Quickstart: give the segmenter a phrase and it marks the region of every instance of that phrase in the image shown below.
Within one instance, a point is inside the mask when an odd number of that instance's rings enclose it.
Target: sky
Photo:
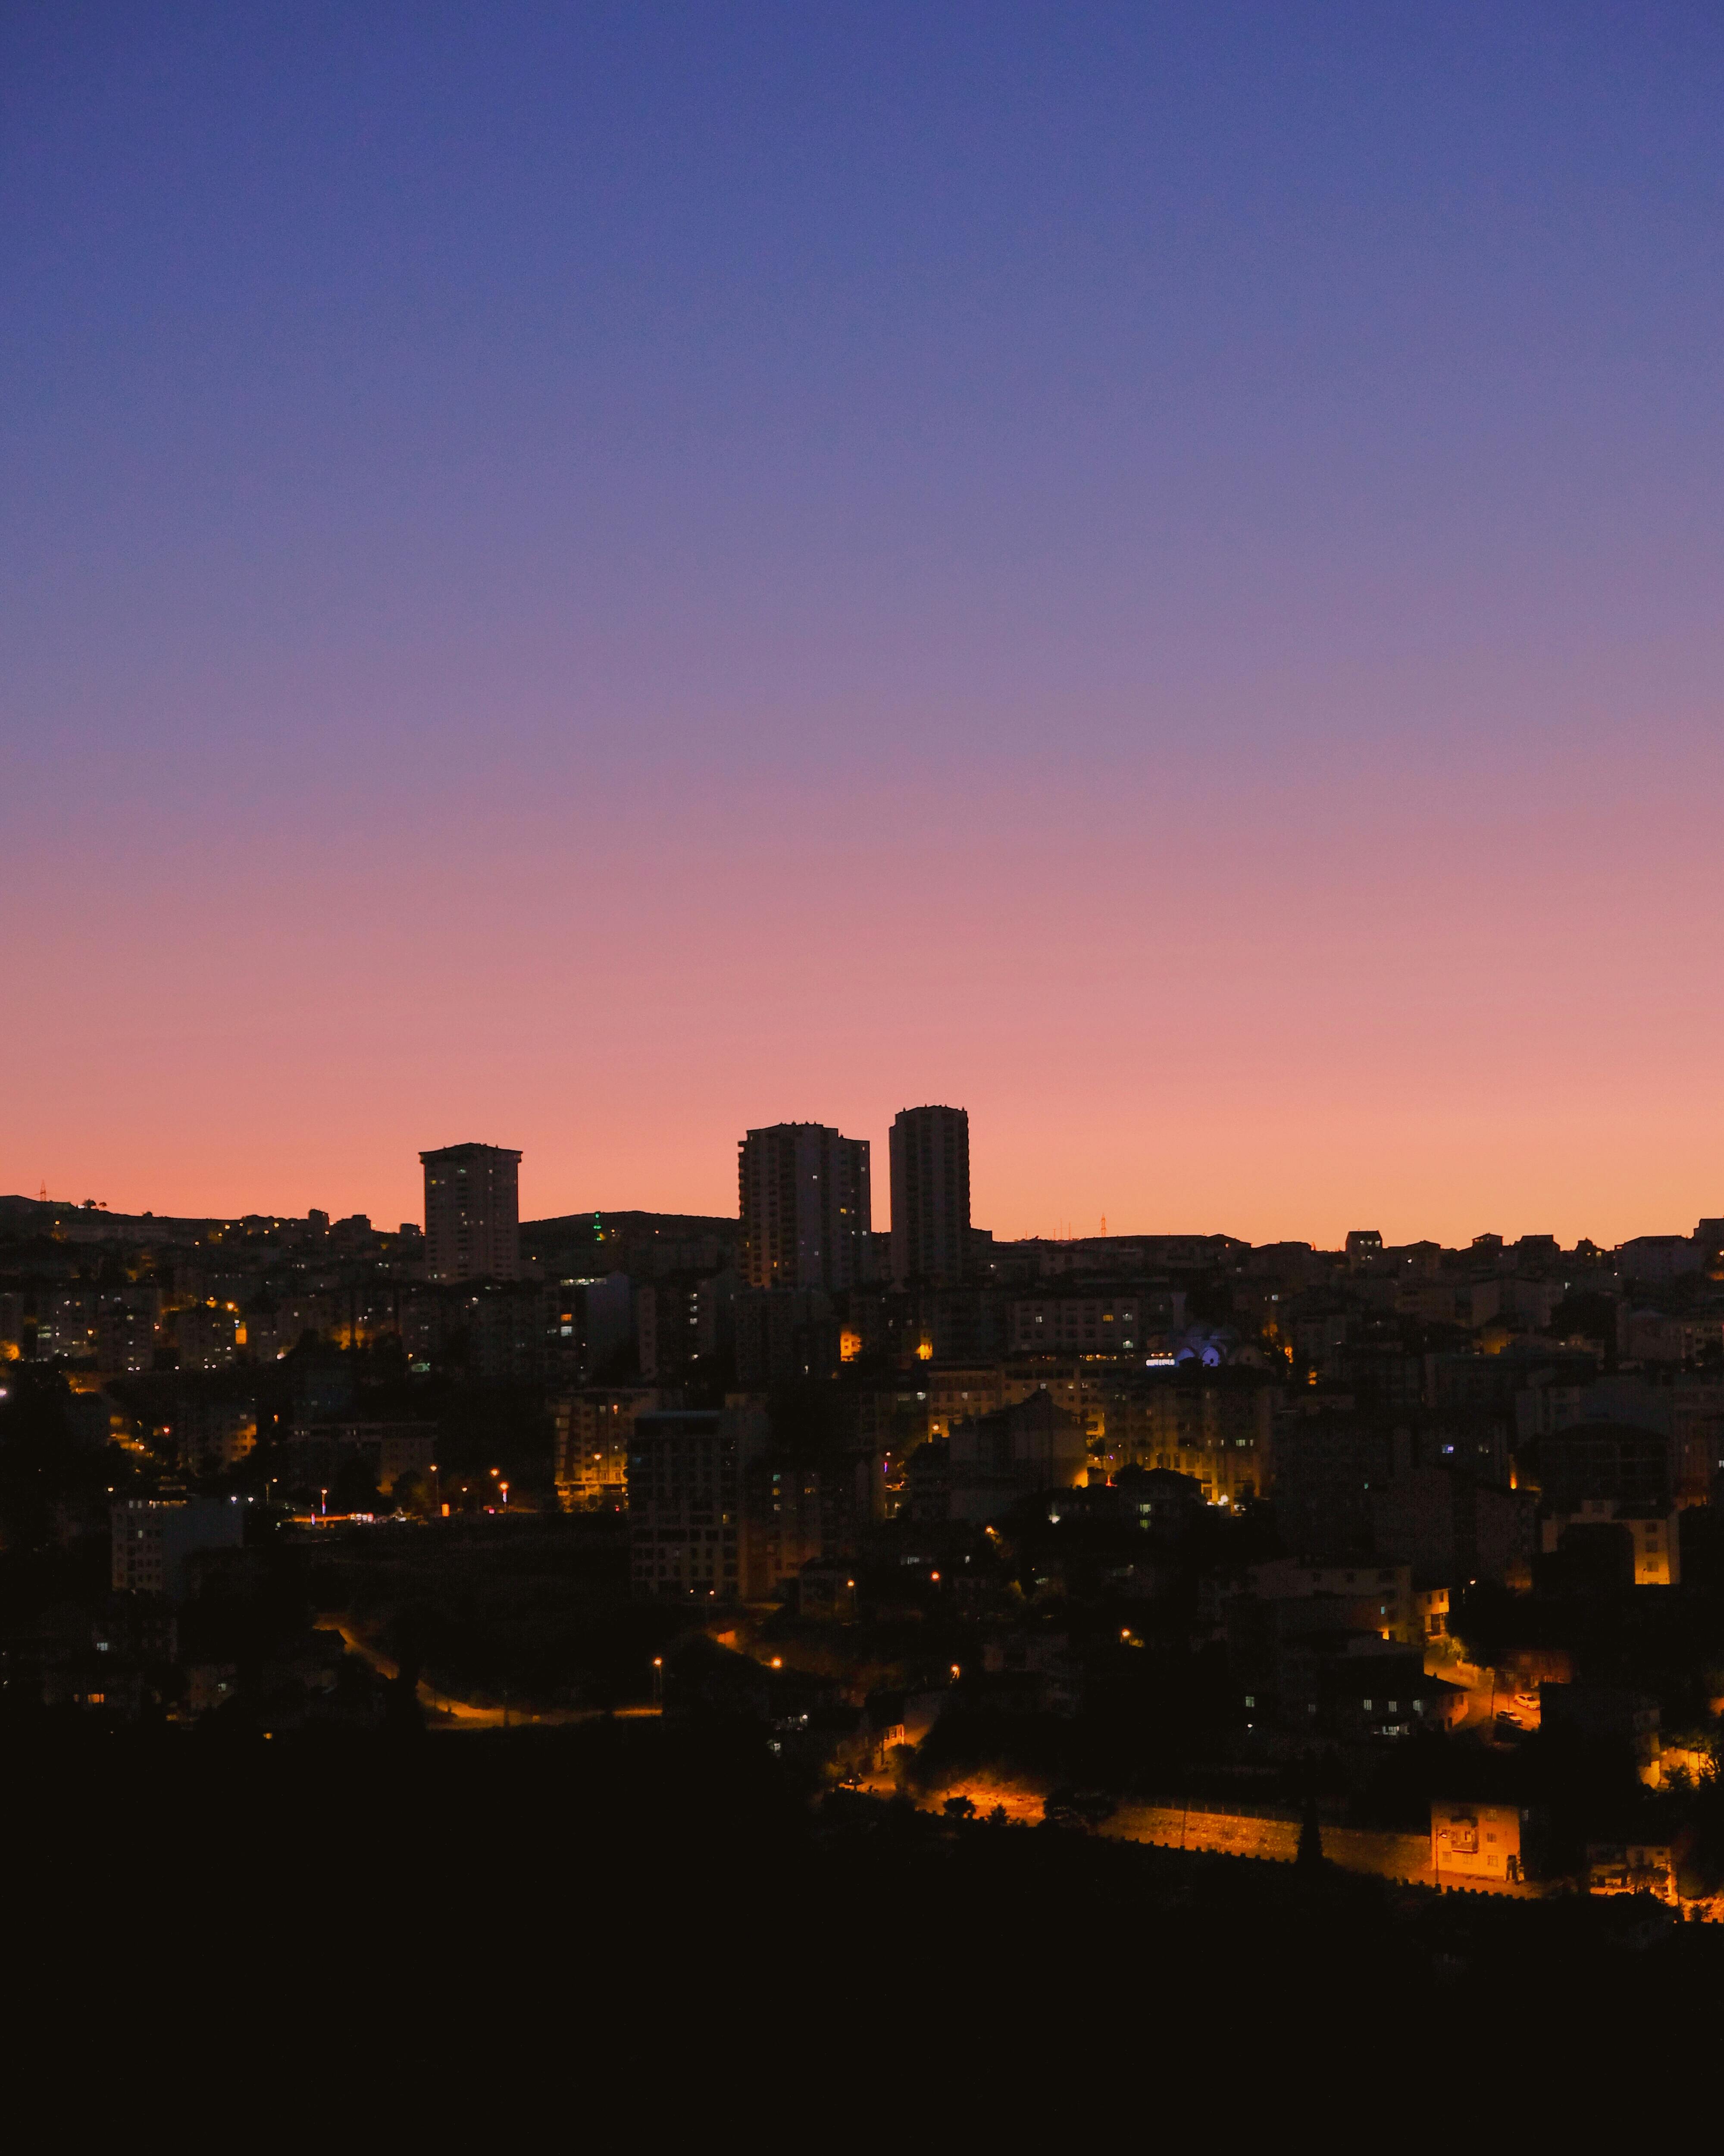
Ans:
[[[19,0],[0,17],[0,912],[11,933],[0,1044],[0,1188],[162,1212],[421,1214],[420,1148],[473,1139],[519,1147],[527,1216],[599,1207],[735,1212],[736,1141],[748,1127],[809,1118],[874,1141],[879,1224],[893,1113],[931,1100],[970,1110],[975,1219],[1003,1235],[1224,1231],[1253,1240],[1685,1232],[1724,1206],[1724,911],[1715,896],[1724,780],[1724,14],[1711,5],[1013,4],[153,5]]]

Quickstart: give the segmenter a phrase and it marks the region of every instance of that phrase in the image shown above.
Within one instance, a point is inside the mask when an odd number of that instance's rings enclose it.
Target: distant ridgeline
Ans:
[[[18,1195],[0,1196],[0,1238],[14,1240],[41,1237],[70,1242],[197,1243],[215,1224],[207,1218],[180,1218],[149,1214],[133,1215],[114,1213],[92,1201],[82,1204],[60,1200],[44,1201]]]

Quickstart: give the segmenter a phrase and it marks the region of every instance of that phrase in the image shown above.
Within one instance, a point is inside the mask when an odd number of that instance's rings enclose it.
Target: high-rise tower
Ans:
[[[425,1175],[425,1220],[428,1279],[440,1283],[485,1279],[514,1280],[519,1274],[518,1151],[477,1143],[467,1143],[420,1153]]]
[[[742,1275],[748,1286],[757,1288],[848,1288],[861,1283],[863,1237],[871,1226],[869,1142],[844,1138],[836,1129],[812,1123],[788,1123],[749,1131],[738,1147]]]
[[[892,1273],[895,1284],[957,1285],[970,1274],[970,1188],[968,1118],[965,1109],[927,1105],[899,1112],[890,1136]]]

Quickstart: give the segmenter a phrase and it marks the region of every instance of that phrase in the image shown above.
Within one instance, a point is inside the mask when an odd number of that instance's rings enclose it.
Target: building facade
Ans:
[[[520,1270],[518,1173],[520,1151],[475,1142],[421,1152],[425,1177],[427,1276],[437,1282],[516,1279]]]
[[[554,1476],[560,1504],[564,1509],[586,1511],[621,1505],[627,1495],[629,1456],[638,1416],[658,1409],[662,1398],[656,1387],[592,1388],[553,1402],[555,1435]]]
[[[128,1502],[111,1507],[111,1583],[116,1594],[157,1594],[174,1601],[183,1600],[187,1590],[186,1559],[202,1551],[241,1548],[244,1539],[245,1510],[237,1499],[194,1498],[178,1502]]]
[[[863,1282],[865,1241],[871,1227],[869,1142],[844,1138],[834,1127],[795,1122],[751,1130],[738,1147],[742,1281],[751,1288],[848,1290]]]
[[[900,1111],[890,1136],[891,1272],[897,1285],[959,1286],[971,1270],[969,1126],[967,1111],[937,1105]]]
[[[644,1411],[636,1414],[629,1449],[627,1484],[633,1591],[637,1597],[719,1603],[739,1601],[743,1593],[743,1483],[745,1474],[766,1448],[766,1415],[755,1408],[706,1411]]]
[[[1512,1805],[1449,1800],[1434,1798],[1430,1801],[1432,1873],[1437,1881],[1477,1878],[1510,1884],[1526,1877],[1527,1813]]]

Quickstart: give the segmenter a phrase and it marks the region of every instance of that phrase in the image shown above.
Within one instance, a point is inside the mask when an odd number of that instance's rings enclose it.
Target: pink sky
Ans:
[[[165,829],[46,841],[25,869],[64,894],[32,941],[33,1024],[9,1039],[0,1187],[166,1212],[363,1210],[386,1224],[420,1215],[418,1148],[472,1137],[522,1148],[522,1209],[530,1217],[588,1206],[733,1212],[735,1141],[752,1123],[818,1118],[875,1142],[878,1215],[885,1217],[885,1134],[898,1106],[938,1099],[971,1111],[975,1219],[1001,1235],[1208,1229],[1333,1244],[1353,1225],[1461,1242],[1485,1229],[1616,1240],[1724,1210],[1712,811],[1718,756],[1694,737],[1628,783],[1609,744],[1386,759],[1343,747],[1326,769],[1265,761],[1236,788],[1203,766],[1122,768],[1112,797],[1055,759],[977,784],[931,760],[886,785],[841,770],[829,794],[803,778],[756,794],[712,775],[674,804],[613,778],[595,835],[570,827],[581,774],[557,771],[550,805],[511,798],[515,767],[440,803],[361,768],[329,783],[315,844],[269,825],[268,787],[186,803]]]

